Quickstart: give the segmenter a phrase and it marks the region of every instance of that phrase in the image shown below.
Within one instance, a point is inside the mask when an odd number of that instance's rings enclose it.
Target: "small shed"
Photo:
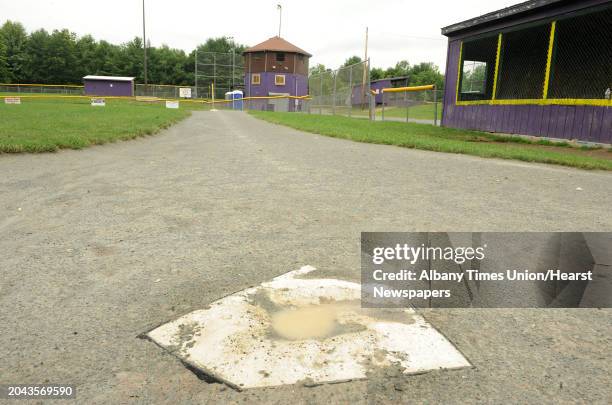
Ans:
[[[442,125],[450,127],[605,143],[612,143],[612,0],[531,0],[442,28],[442,34],[448,37],[448,45]]]
[[[90,75],[83,77],[85,95],[104,96],[134,96],[134,77],[102,76]]]

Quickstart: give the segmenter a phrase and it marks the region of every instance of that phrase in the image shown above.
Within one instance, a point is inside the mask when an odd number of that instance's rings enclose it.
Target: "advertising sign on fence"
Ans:
[[[179,88],[179,93],[181,98],[190,98],[192,97],[192,93],[191,88]]]
[[[5,104],[21,104],[21,98],[19,97],[5,97],[4,102],[5,100]]]
[[[166,101],[166,108],[174,109],[178,109],[179,107],[179,102],[177,101]]]
[[[92,98],[91,101],[91,105],[95,107],[105,107],[105,99],[101,98]]]

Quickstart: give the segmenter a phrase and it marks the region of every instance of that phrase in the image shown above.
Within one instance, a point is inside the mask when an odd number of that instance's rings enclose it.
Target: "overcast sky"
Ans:
[[[407,0],[350,1],[340,0],[227,0],[146,0],[147,14],[147,36],[153,46],[164,44],[190,52],[198,44],[213,36],[232,36],[240,43],[254,45],[276,34],[278,29],[278,2],[283,5],[282,37],[313,54],[311,64],[322,63],[329,67],[336,67],[351,55],[363,55],[365,26],[369,27],[370,36],[369,51],[373,66],[386,67],[406,58],[411,64],[431,60],[443,69],[445,64],[446,40],[439,32],[442,27],[517,3],[520,0],[427,0],[423,1]],[[28,31],[43,28],[50,30],[66,27],[79,35],[91,34],[97,39],[104,39],[113,43],[122,43],[142,34],[142,0],[0,0],[0,22],[7,19],[23,22]]]

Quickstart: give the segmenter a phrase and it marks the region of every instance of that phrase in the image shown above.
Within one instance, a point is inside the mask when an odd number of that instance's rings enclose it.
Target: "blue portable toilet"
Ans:
[[[243,92],[240,90],[233,90],[235,91],[226,92],[225,95],[225,100],[231,100],[231,103],[226,103],[232,106],[230,107],[235,110],[242,110],[243,108]]]

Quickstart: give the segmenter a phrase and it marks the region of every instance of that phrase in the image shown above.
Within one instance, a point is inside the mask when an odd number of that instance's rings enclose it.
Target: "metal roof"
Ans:
[[[567,2],[567,0],[530,0],[509,7],[485,14],[481,16],[477,17],[442,28],[441,33],[446,36],[461,31],[505,19],[529,13],[553,4],[563,2]]]
[[[91,80],[112,81],[132,81],[136,78],[132,77],[128,77],[110,76],[102,76],[88,75],[84,77],[83,76],[83,80]]]
[[[371,80],[371,83],[373,83],[381,81],[389,81],[400,80],[404,80],[409,79],[409,76],[399,76],[395,77],[388,77],[379,79]]]
[[[243,53],[247,53],[267,51],[285,52],[302,54],[308,56],[312,56],[311,54],[296,46],[287,41],[279,36],[275,36],[263,42],[245,50]]]

